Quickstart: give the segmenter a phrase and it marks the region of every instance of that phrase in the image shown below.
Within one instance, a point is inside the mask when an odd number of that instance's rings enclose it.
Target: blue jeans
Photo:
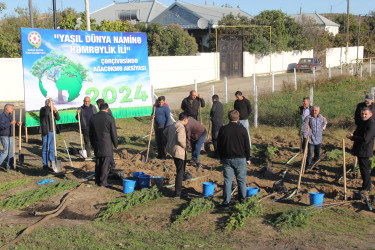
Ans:
[[[54,161],[55,161],[54,141],[53,138],[53,132],[51,131],[46,135],[42,135],[42,159],[43,165],[44,167],[48,166],[48,159],[50,163]]]
[[[222,160],[224,180],[224,191],[223,196],[224,200],[223,204],[229,204],[231,199],[232,185],[233,177],[235,173],[236,177],[236,178],[239,191],[238,192],[238,197],[240,201],[246,198],[246,185],[247,165],[246,158],[234,158],[232,159],[224,159]]]
[[[194,162],[198,162],[200,154],[201,149],[207,134],[207,132],[205,132],[197,141],[193,141],[191,142],[192,150],[192,158]]]
[[[246,120],[239,120],[238,123],[244,127],[246,128],[244,129],[246,129],[248,133],[249,139],[250,149],[251,147],[251,140],[249,128],[249,122],[246,118]]]
[[[10,169],[11,165],[13,168],[13,137],[11,136],[1,136],[1,142],[3,147],[3,151],[0,154],[0,164],[1,166],[3,162],[8,156],[6,167],[6,169]]]

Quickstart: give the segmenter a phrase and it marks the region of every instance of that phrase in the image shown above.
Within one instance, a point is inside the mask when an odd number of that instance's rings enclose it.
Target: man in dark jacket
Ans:
[[[205,102],[200,93],[197,98],[197,94],[195,90],[191,90],[190,93],[190,95],[188,97],[184,98],[181,104],[181,108],[184,112],[187,115],[197,120],[199,107],[200,105],[202,108],[205,107]]]
[[[96,158],[95,173],[95,183],[100,186],[110,186],[107,181],[110,162],[110,160],[113,155],[113,150],[112,143],[117,151],[118,146],[117,133],[114,118],[107,114],[108,110],[108,103],[104,103],[100,105],[100,112],[92,116],[89,126],[90,128],[90,134],[89,134],[91,143],[94,148],[94,153]]]
[[[0,164],[1,166],[4,161],[7,157],[8,157],[6,165],[6,170],[8,170],[12,167],[13,169],[13,153],[14,155],[13,148],[13,126],[16,122],[17,121],[13,121],[13,116],[12,114],[14,109],[12,104],[6,104],[4,107],[4,111],[0,116],[0,137],[3,148],[3,150],[0,154]],[[17,124],[19,126],[23,125],[21,121],[20,120]]]
[[[355,123],[358,127],[358,124],[362,121],[361,114],[361,110],[366,107],[370,108],[373,114],[375,114],[375,105],[373,101],[374,98],[372,94],[367,94],[365,97],[365,101],[357,104],[357,108],[356,108],[354,120],[355,120]]]
[[[170,123],[170,111],[169,107],[165,104],[165,96],[161,96],[157,98],[157,103],[154,107],[155,111],[155,115],[152,115],[152,119],[154,119],[154,128],[157,145],[158,151],[157,159],[166,159],[166,146],[167,142],[166,138],[163,133],[164,129],[168,127]]]
[[[353,148],[353,154],[358,157],[358,161],[361,174],[363,181],[362,187],[362,191],[370,192],[371,188],[370,163],[369,158],[373,156],[373,151],[375,132],[375,122],[373,117],[372,110],[368,107],[364,107],[361,112],[361,116],[362,118],[353,134],[348,134],[347,138],[354,141]]]
[[[197,168],[202,168],[203,166],[199,161],[200,152],[205,139],[207,134],[205,127],[192,117],[189,117],[188,120],[187,124],[185,125],[187,138],[187,146],[191,146],[192,150],[192,159],[195,163]]]
[[[247,164],[250,164],[250,146],[246,129],[242,126],[238,124],[239,116],[239,112],[236,110],[231,110],[228,114],[229,122],[228,124],[220,128],[218,139],[218,150],[219,156],[223,165],[224,185],[224,192],[223,196],[224,200],[222,204],[224,209],[228,209],[231,198],[231,188],[234,174],[235,174],[239,190],[238,194],[238,198],[241,203],[246,199],[246,184]]]
[[[91,157],[91,150],[89,134],[89,128],[90,120],[93,115],[97,113],[97,110],[95,106],[91,104],[91,99],[87,95],[84,99],[84,105],[77,109],[77,113],[76,118],[78,121],[78,115],[80,116],[81,128],[85,144],[85,148],[87,152],[87,157]]]
[[[249,123],[248,119],[251,113],[251,106],[250,101],[243,96],[241,91],[236,91],[235,95],[237,99],[234,103],[234,109],[238,111],[239,113],[239,124],[240,124],[247,130],[250,146],[251,148],[251,140],[249,128]]]
[[[50,170],[49,165],[51,165],[53,161],[55,161],[54,141],[53,134],[53,123],[56,131],[56,121],[60,120],[59,114],[55,106],[53,106],[54,123],[52,121],[51,110],[51,105],[53,101],[51,97],[45,101],[45,106],[40,109],[40,127],[42,135],[42,156],[43,170]]]
[[[212,123],[212,131],[211,129],[212,135],[212,140],[214,147],[215,153],[215,157],[218,157],[217,146],[217,141],[219,130],[223,125],[223,117],[224,113],[223,106],[219,101],[219,96],[215,94],[215,95],[212,96],[212,107],[210,113],[210,119]]]

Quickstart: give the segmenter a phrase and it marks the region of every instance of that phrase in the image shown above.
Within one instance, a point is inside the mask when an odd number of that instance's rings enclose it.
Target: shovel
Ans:
[[[14,169],[16,169],[16,165],[15,152],[15,112],[13,109],[13,123],[14,121],[13,128],[13,165]]]
[[[51,107],[51,115],[53,131],[54,149],[55,157],[55,161],[52,162],[52,167],[53,171],[57,173],[61,171],[61,160],[57,160],[57,151],[56,142],[55,127],[55,123],[53,111],[53,104],[52,100],[50,101]]]
[[[87,158],[87,151],[84,149],[83,148],[82,136],[81,125],[80,118],[80,114],[78,114],[79,127],[80,139],[81,146],[81,150],[79,150],[79,154],[85,159]]]
[[[209,125],[207,136],[204,143],[204,149],[207,154],[210,150],[210,143],[209,139],[211,130],[211,122],[210,120]]]
[[[155,105],[153,112],[153,116],[151,125],[150,134],[148,145],[146,156],[146,158],[141,160],[143,161],[143,163],[147,164],[149,159],[147,158],[149,158],[149,154],[150,146],[152,135],[154,123],[154,119],[156,118],[154,118],[156,107]]]
[[[22,149],[21,142],[21,138],[22,130],[20,126],[19,129],[19,160],[20,164],[23,164],[24,162],[24,154],[21,153],[21,147]],[[19,120],[21,123],[22,119],[22,107],[20,109]]]

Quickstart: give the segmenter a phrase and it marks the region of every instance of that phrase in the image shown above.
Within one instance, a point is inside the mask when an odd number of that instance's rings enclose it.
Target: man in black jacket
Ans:
[[[219,96],[215,94],[215,95],[212,96],[212,107],[210,113],[210,117],[212,124],[212,140],[214,147],[215,153],[215,157],[218,157],[217,146],[217,140],[219,132],[219,130],[223,125],[223,117],[224,113],[223,106],[219,100]]]
[[[371,188],[370,163],[369,158],[373,156],[373,151],[375,132],[375,123],[371,108],[366,107],[361,110],[361,116],[362,118],[353,134],[348,134],[347,138],[354,141],[353,150],[353,154],[358,157],[358,161],[361,174],[363,180],[362,189],[363,193],[364,191],[370,192]]]
[[[366,107],[370,108],[373,114],[375,114],[375,105],[373,101],[374,98],[372,94],[367,94],[365,97],[365,101],[357,104],[357,107],[355,111],[355,118],[354,116],[355,123],[358,127],[358,124],[362,121],[361,116],[361,110]]]
[[[112,143],[117,151],[118,146],[117,133],[114,118],[108,115],[108,103],[104,103],[100,105],[100,112],[92,116],[89,126],[90,128],[90,139],[91,143],[94,148],[94,153],[96,158],[95,173],[95,183],[100,186],[110,186],[107,182],[108,173],[110,161],[113,154],[113,150]]]
[[[84,104],[79,108],[77,110],[76,120],[78,120],[78,115],[80,116],[81,128],[84,140],[86,152],[87,152],[87,157],[91,157],[91,150],[89,134],[89,128],[90,120],[93,115],[97,113],[97,110],[95,106],[91,104],[91,99],[87,95],[84,99]]]
[[[190,95],[188,97],[184,98],[181,104],[181,108],[187,116],[193,117],[193,118],[197,120],[198,114],[199,106],[203,107],[201,108],[205,107],[205,102],[201,94],[200,93],[197,98],[197,95],[197,94],[195,90],[191,90],[190,93]]]
[[[228,209],[231,198],[231,190],[234,173],[237,180],[239,190],[238,194],[238,198],[241,203],[246,199],[246,184],[247,164],[250,164],[250,146],[246,129],[242,126],[238,124],[239,116],[239,112],[236,110],[231,110],[228,114],[229,122],[228,124],[220,128],[218,139],[218,152],[223,165],[224,183],[224,194],[223,196],[224,200],[222,204],[224,209]]]
[[[243,96],[241,91],[236,91],[235,95],[237,99],[234,103],[234,109],[238,111],[239,113],[239,124],[240,124],[247,130],[250,146],[251,148],[251,140],[249,128],[249,123],[248,119],[251,113],[251,106],[250,101]]]
[[[51,165],[53,161],[55,161],[54,141],[53,136],[53,123],[56,131],[56,121],[60,120],[59,114],[55,106],[53,106],[54,123],[52,122],[51,111],[51,105],[53,101],[51,97],[45,101],[45,106],[40,109],[40,127],[42,135],[42,154],[43,170],[50,170],[49,165]],[[51,164],[48,164],[48,160],[49,162]]]
[[[4,107],[4,111],[0,116],[0,137],[3,148],[3,150],[0,154],[0,164],[1,166],[4,161],[7,157],[8,157],[6,165],[6,170],[8,170],[12,167],[14,167],[13,164],[13,126],[16,122],[17,121],[13,121],[13,117],[12,113],[14,108],[12,104],[6,104]],[[20,120],[17,124],[19,126],[23,125],[22,124]]]

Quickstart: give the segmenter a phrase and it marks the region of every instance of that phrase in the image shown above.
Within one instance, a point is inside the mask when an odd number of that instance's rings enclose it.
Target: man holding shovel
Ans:
[[[353,147],[353,155],[357,156],[360,170],[363,181],[362,188],[362,192],[371,192],[371,183],[370,168],[371,164],[369,158],[373,156],[373,151],[375,132],[375,122],[373,116],[372,110],[368,107],[364,107],[361,112],[361,118],[362,118],[353,134],[349,133],[346,137],[354,142]]]
[[[110,187],[107,181],[108,177],[108,172],[111,158],[113,155],[113,146],[117,151],[118,145],[117,132],[115,124],[114,118],[108,115],[108,103],[104,103],[100,105],[100,110],[98,114],[93,115],[90,121],[89,128],[90,134],[89,134],[91,143],[94,148],[94,153],[96,158],[95,173],[95,183],[99,186]]]
[[[92,116],[97,113],[97,110],[95,106],[91,104],[91,99],[87,95],[84,99],[84,103],[77,111],[76,120],[79,120],[77,116],[80,116],[81,130],[83,135],[85,146],[86,151],[87,153],[87,157],[91,157],[91,150],[90,139],[89,134],[90,134],[89,130],[89,126],[90,122]]]
[[[0,134],[1,142],[3,147],[3,151],[0,154],[0,166],[8,156],[6,167],[6,170],[9,170],[11,167],[14,168],[13,163],[13,134],[14,136],[13,125],[17,123],[15,122],[17,121],[13,120],[13,115],[12,115],[14,108],[12,104],[6,104],[4,107],[4,111],[0,116]],[[20,120],[17,124],[19,126],[23,125],[21,121]]]
[[[51,111],[51,106],[53,101],[51,97],[45,101],[45,106],[40,109],[40,128],[42,135],[42,154],[43,170],[50,170],[48,162],[49,161],[51,165],[55,160],[54,137],[53,132],[56,128],[56,122],[52,122]],[[55,106],[53,106],[54,119],[58,121],[60,118],[59,114]],[[52,127],[55,126],[55,128]]]
[[[190,117],[192,117],[196,120],[197,120],[199,111],[199,107],[205,107],[205,102],[201,94],[198,94],[198,97],[195,90],[191,90],[189,96],[183,99],[182,103],[181,104],[181,108],[186,115]]]

